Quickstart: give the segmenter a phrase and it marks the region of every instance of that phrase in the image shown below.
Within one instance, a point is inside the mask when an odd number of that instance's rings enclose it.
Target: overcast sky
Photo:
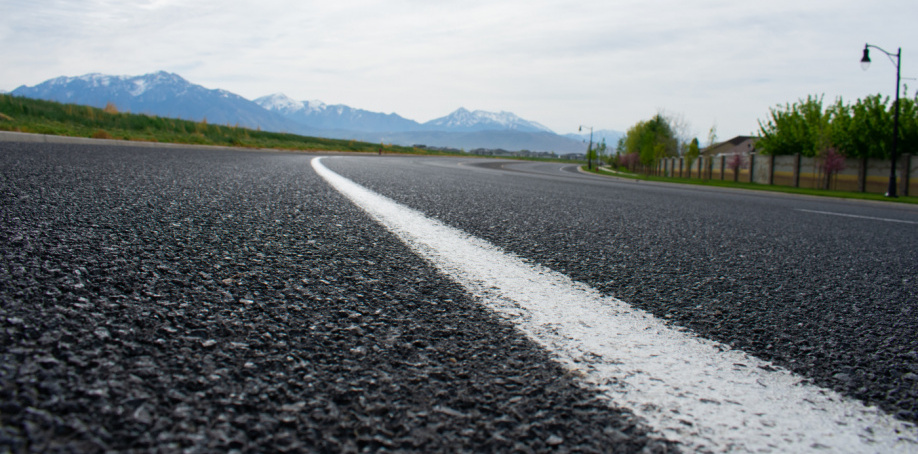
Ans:
[[[280,91],[297,100],[314,100],[400,115],[422,122],[445,115],[460,107],[490,111],[509,111],[562,133],[575,132],[579,125],[622,131],[660,111],[681,119],[704,143],[709,129],[716,124],[719,139],[755,132],[772,107],[812,95],[853,100],[871,94],[894,95],[895,68],[881,52],[872,51],[873,66],[864,73],[858,64],[866,41],[893,52],[903,47],[902,77],[918,77],[918,0],[621,1],[479,0],[318,0],[0,0],[0,91],[40,83],[53,77],[89,74],[139,75],[165,69],[208,88],[222,88],[251,99]],[[913,97],[918,80],[905,80]]]

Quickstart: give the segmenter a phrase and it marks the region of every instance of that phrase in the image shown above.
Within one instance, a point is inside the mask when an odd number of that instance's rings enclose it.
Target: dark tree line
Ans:
[[[770,109],[768,120],[759,121],[760,139],[756,144],[757,151],[772,155],[788,155],[799,154],[806,157],[817,157],[826,162],[826,172],[830,175],[844,166],[844,158],[862,158],[889,159],[891,155],[895,102],[879,94],[860,99],[851,105],[840,98],[830,105],[825,106],[822,96],[809,96],[794,103]],[[651,119],[639,122],[631,127],[617,145],[615,157],[617,165],[633,170],[655,166],[663,157],[685,156],[688,166],[699,154],[698,139],[689,140],[681,134],[678,120],[659,113]],[[918,92],[914,98],[904,97],[899,100],[899,121],[898,154],[918,154]],[[710,141],[713,146],[715,139],[712,127]]]
[[[762,153],[776,155],[800,154],[809,157],[825,157],[830,151],[851,158],[890,159],[892,142],[895,102],[879,94],[857,100],[854,104],[846,104],[840,97],[834,104],[824,107],[822,97],[810,96],[795,103],[771,109],[769,119],[759,122],[761,138],[755,145]],[[899,102],[900,111],[898,153],[918,153],[918,93],[915,98],[903,97]]]

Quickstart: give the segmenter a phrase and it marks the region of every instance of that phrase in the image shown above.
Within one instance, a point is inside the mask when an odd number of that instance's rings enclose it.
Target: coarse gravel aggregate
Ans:
[[[918,221],[914,208],[643,183],[581,176],[563,177],[558,165],[507,161],[433,160],[418,158],[372,160],[327,159],[324,165],[358,183],[531,261],[548,267],[730,348],[737,348],[795,372],[814,383],[877,406],[903,420],[918,423],[918,281],[918,229],[915,225],[816,214],[799,210],[853,212],[870,217]]]
[[[0,372],[0,452],[677,452],[676,444],[652,437],[631,413],[611,406],[550,359],[549,354],[479,305],[457,285],[442,276],[316,177],[305,154],[47,144],[1,143],[0,148]]]

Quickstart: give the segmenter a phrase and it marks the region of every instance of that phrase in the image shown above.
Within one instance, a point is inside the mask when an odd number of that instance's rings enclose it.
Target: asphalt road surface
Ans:
[[[511,451],[658,452],[747,449],[684,440],[635,414],[647,411],[612,399],[508,318],[497,315],[461,283],[423,257],[316,173],[312,154],[0,143],[0,274],[0,450],[21,451],[434,451],[472,452]],[[521,259],[570,278],[727,350],[744,352],[847,399],[873,406],[907,427],[918,419],[918,211],[909,207],[642,183],[581,175],[569,165],[467,159],[334,156],[320,161],[330,171]],[[896,446],[914,449],[914,433],[906,430]]]

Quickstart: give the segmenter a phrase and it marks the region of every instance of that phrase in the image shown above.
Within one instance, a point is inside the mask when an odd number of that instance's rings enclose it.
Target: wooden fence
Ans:
[[[822,189],[828,188],[833,190],[876,193],[885,193],[888,187],[890,171],[890,160],[860,159],[846,159],[843,169],[832,175],[828,182],[823,167],[823,159],[795,155],[775,156],[759,154],[744,155],[737,172],[732,169],[733,156],[700,157],[690,162],[685,158],[663,158],[654,169],[654,174],[671,177],[728,180],[743,182],[752,182],[760,184]],[[907,153],[897,161],[897,191],[899,195],[918,195],[918,159]]]

